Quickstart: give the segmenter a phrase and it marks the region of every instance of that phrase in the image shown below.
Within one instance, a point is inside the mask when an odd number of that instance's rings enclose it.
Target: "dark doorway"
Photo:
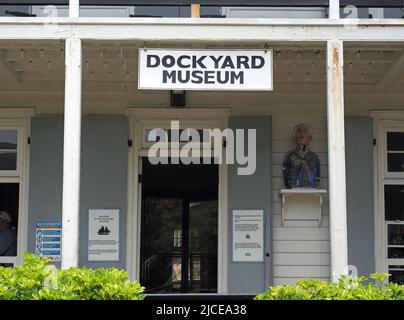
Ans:
[[[18,230],[19,196],[19,183],[0,183],[0,213],[6,216],[9,221],[7,224],[4,224],[4,218],[0,219],[2,220],[0,228],[0,256],[6,256],[10,257],[17,256],[17,236]],[[0,263],[0,267],[12,267],[14,264],[6,263]]]
[[[218,164],[164,164],[152,165],[146,157],[142,159],[142,213],[140,282],[145,286],[148,293],[200,293],[217,292],[218,202]]]

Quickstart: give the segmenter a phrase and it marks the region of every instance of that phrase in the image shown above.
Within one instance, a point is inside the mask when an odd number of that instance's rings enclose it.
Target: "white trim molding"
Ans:
[[[209,41],[254,43],[261,42],[265,44],[269,41],[324,41],[335,39],[346,41],[378,41],[382,42],[397,41],[404,41],[404,19],[246,19],[240,18],[218,19],[201,18],[197,19],[187,18],[176,19],[168,18],[110,18],[106,17],[86,18],[65,18],[55,17],[49,22],[49,18],[29,17],[1,17],[0,22],[0,39],[60,40],[72,38],[100,40],[123,40],[148,41],[197,42],[201,43]],[[51,23],[52,28],[43,28]],[[352,26],[358,27],[353,33]]]
[[[17,242],[17,256],[13,257],[0,257],[0,263],[11,263],[15,265],[23,263],[23,254],[27,249],[28,245],[27,241],[28,235],[28,203],[29,181],[29,168],[30,150],[28,142],[28,138],[30,137],[30,122],[31,118],[34,113],[34,108],[18,108],[14,109],[10,108],[0,109],[0,128],[14,129],[18,131],[17,154],[17,170],[13,171],[11,175],[4,172],[0,176],[0,183],[19,183],[19,196],[18,219]]]
[[[374,139],[376,139],[376,146],[374,149],[373,157],[374,161],[374,214],[375,224],[374,228],[375,238],[375,262],[376,272],[388,272],[386,244],[386,232],[384,208],[384,187],[385,183],[395,184],[404,180],[400,177],[392,177],[386,176],[385,163],[386,163],[385,154],[386,149],[385,142],[385,132],[390,128],[400,128],[404,130],[404,110],[396,109],[394,110],[373,110],[369,112],[369,115],[373,120]]]

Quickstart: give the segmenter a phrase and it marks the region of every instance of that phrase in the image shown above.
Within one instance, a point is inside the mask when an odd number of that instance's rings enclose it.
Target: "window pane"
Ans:
[[[16,150],[17,148],[17,131],[15,130],[0,130],[0,149],[7,149]]]
[[[388,245],[404,245],[404,225],[388,225]]]
[[[390,151],[404,151],[404,132],[388,132],[387,135],[387,150]]]
[[[391,259],[403,259],[404,257],[404,248],[388,248],[388,258]]]
[[[391,274],[391,276],[389,278],[389,282],[391,282],[399,284],[404,284],[404,270],[402,267],[404,266],[394,266],[390,265],[389,268],[389,274]]]
[[[389,153],[388,156],[388,172],[404,172],[404,154],[400,153]]]
[[[404,221],[404,185],[385,185],[385,221],[395,221],[399,220]]]
[[[17,246],[18,215],[19,199],[19,183],[2,183],[0,186],[0,256],[16,256]]]
[[[6,151],[2,150],[4,151],[0,151],[0,170],[16,170],[17,164],[17,152],[15,151]]]
[[[0,263],[0,267],[5,267],[10,268],[14,267],[13,263]]]
[[[197,201],[189,203],[189,207],[190,263],[191,273],[190,292],[217,292],[217,256],[218,234],[218,203],[216,199],[211,201]]]

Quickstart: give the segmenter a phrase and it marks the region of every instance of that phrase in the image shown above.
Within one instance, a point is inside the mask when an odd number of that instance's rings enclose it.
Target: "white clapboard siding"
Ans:
[[[279,190],[276,190],[272,192],[272,198],[273,202],[281,202],[281,197],[279,195]],[[328,193],[323,195],[323,202],[324,204],[328,203]]]
[[[306,117],[290,116],[278,116],[272,118],[273,130],[281,128],[289,129],[291,135],[293,129],[295,125],[302,123],[308,124],[310,126],[311,130],[316,129],[322,129],[326,128],[327,124],[327,120],[325,112],[323,117],[304,116]],[[313,134],[313,139],[317,139],[316,138]]]
[[[329,234],[329,228],[313,227],[308,228],[302,227],[273,227],[273,240],[294,240],[298,241],[313,240],[318,240],[320,241],[325,240],[329,240],[330,235]]]
[[[272,203],[272,214],[275,215],[281,215],[281,202],[279,201],[277,201]],[[323,202],[322,211],[322,215],[328,215],[329,213],[329,209],[328,204],[324,203]]]
[[[285,226],[290,227],[314,227],[318,226],[318,222],[317,221],[305,220],[291,220],[286,222]],[[272,226],[275,227],[282,227],[281,215],[272,215]],[[329,218],[328,214],[327,216],[322,214],[322,217],[320,227],[329,227]]]
[[[290,277],[301,278],[307,278],[305,277],[316,278],[318,277],[323,278],[329,278],[330,272],[330,266],[276,266],[274,269],[274,278],[281,278],[279,277],[286,278]]]
[[[274,253],[297,253],[301,252],[308,253],[330,253],[330,242],[327,240],[320,241],[318,240],[296,241],[290,240],[277,240],[273,242],[273,246],[272,248]]]
[[[310,126],[313,137],[310,149],[319,155],[321,167],[320,188],[328,190],[327,126],[325,117],[318,117],[274,116],[272,120],[272,215],[272,220],[273,280],[274,285],[279,285],[295,283],[300,278],[314,278],[325,280],[330,280],[330,243],[328,207],[328,193],[323,197],[322,216],[322,222],[319,227],[316,222],[304,220],[296,221],[290,221],[282,227],[281,219],[281,199],[278,191],[284,187],[282,169],[282,164],[285,154],[294,147],[291,138],[293,128],[296,124],[305,123]]]
[[[330,253],[274,253],[273,256],[275,266],[330,266]]]
[[[287,285],[291,284],[292,285],[296,283],[296,282],[300,280],[300,278],[287,278],[277,277],[279,278],[275,278],[274,281],[273,285],[276,286],[283,285]],[[328,277],[324,278],[318,277],[305,277],[307,278],[311,278],[320,280],[325,281],[329,281],[329,279]]]
[[[291,146],[294,147],[289,142],[283,141],[273,141],[272,144],[273,152],[281,152],[285,153],[291,150]],[[327,146],[326,142],[322,141],[317,141],[313,139],[313,141],[310,146],[311,150],[317,153],[323,153],[327,152]]]
[[[289,127],[287,128],[275,128],[272,132],[272,136],[273,140],[280,141],[284,141],[288,143],[292,140],[292,133]],[[310,130],[314,138],[315,137],[316,141],[322,141],[326,142],[327,140],[327,131],[323,130],[323,128],[314,128]]]

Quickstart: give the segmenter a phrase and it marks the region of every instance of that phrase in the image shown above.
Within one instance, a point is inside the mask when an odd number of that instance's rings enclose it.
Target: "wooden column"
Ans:
[[[348,269],[347,246],[347,227],[346,204],[346,182],[345,159],[344,109],[343,68],[343,42],[340,40],[329,40],[327,43],[327,106],[328,128],[328,150],[329,172],[329,199],[330,233],[331,265],[331,281],[337,281],[340,276],[347,274]]]
[[[69,17],[75,18],[79,17],[79,13],[80,3],[79,5],[80,0],[69,0]]]
[[[62,246],[61,267],[65,269],[72,267],[78,266],[79,208],[80,168],[81,113],[82,67],[82,48],[80,39],[67,39],[65,50],[65,99],[64,122],[64,143],[63,166],[63,185],[62,208]]]
[[[340,0],[329,0],[329,19],[340,19]]]

